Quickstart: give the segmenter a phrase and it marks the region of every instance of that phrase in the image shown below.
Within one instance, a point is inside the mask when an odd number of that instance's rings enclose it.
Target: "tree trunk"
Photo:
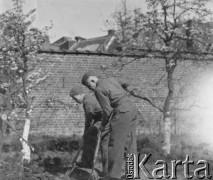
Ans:
[[[22,153],[23,153],[22,162],[26,161],[27,162],[29,163],[30,161],[30,153],[31,155],[30,147],[26,144],[28,143],[24,142],[21,138],[20,140],[22,143],[22,148],[23,146]],[[28,138],[30,130],[30,119],[28,118],[26,118],[25,121],[23,133],[23,137],[27,142],[28,140]]]
[[[27,88],[27,84],[26,81],[27,77],[27,73],[26,71],[22,77],[23,85],[23,94],[25,101],[26,105],[25,116],[25,121],[23,133],[23,137],[27,142],[28,140],[28,138],[30,130],[30,115],[31,105],[29,99]],[[28,147],[27,143],[22,140],[21,139],[23,149],[22,150],[23,154],[22,161],[23,162],[29,163],[31,159],[30,158],[31,151],[29,145]],[[25,69],[27,69],[27,65],[25,62]]]
[[[164,117],[164,143],[162,148],[164,152],[165,155],[170,155],[171,149],[171,113],[171,102],[173,98],[174,90],[174,86],[173,73],[176,66],[176,62],[170,59],[171,60],[166,59],[166,64],[167,76],[167,80],[168,92],[164,105],[163,113]]]
[[[164,152],[165,155],[169,155],[171,150],[171,118],[170,116],[166,116],[164,119],[164,143],[162,148]]]

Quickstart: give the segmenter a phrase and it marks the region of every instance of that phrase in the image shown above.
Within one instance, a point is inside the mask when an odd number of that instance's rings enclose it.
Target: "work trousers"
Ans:
[[[115,111],[113,115],[112,119],[110,123],[110,129],[109,150],[108,148],[109,153],[108,157],[109,161],[108,172],[110,177],[113,178],[119,178],[121,177],[124,154],[134,154],[137,156],[136,132],[137,120],[137,112],[136,108],[132,105],[130,104],[129,110],[125,112]]]
[[[81,160],[86,167],[92,168],[92,166],[94,155],[96,145],[97,137],[97,129],[95,127],[91,127],[89,128],[85,131],[86,133],[84,135],[83,147],[82,156]]]
[[[110,136],[110,133],[109,122],[105,127],[101,134],[101,141],[100,148],[101,152],[102,166],[102,171],[103,175],[107,175],[108,173],[108,148]]]
[[[93,163],[95,149],[97,142],[98,129],[94,126],[91,127],[87,129],[85,136],[84,134],[84,140],[82,156],[82,161],[86,166],[91,167],[92,167]],[[102,172],[105,174],[107,174],[108,170],[108,153],[109,135],[109,125],[110,124],[106,125],[104,130],[101,135],[101,140],[100,145],[102,164]]]

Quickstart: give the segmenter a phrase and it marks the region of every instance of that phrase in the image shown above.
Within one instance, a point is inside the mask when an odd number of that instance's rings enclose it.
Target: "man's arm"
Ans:
[[[95,94],[103,111],[103,115],[102,126],[104,126],[109,122],[109,118],[111,113],[113,109],[110,104],[110,101],[108,95],[107,97],[107,92],[103,91],[105,90],[100,89],[96,89]]]

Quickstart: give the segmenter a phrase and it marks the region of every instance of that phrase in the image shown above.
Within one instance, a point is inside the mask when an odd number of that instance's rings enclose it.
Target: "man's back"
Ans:
[[[95,96],[90,94],[89,94],[85,95],[85,96],[83,100],[83,104],[84,110],[86,114],[89,113],[93,113],[91,114],[95,115],[95,113],[102,111],[102,110]]]
[[[103,79],[99,81],[98,81],[96,90],[95,92],[101,106],[103,110],[108,116],[112,110],[112,108],[118,108],[121,112],[125,112],[129,110],[130,107],[131,109],[131,104],[132,104],[130,99],[127,95],[127,92],[123,89],[122,84],[120,84],[118,80],[112,77],[110,78]]]
[[[94,95],[88,94],[86,95],[85,96],[83,100],[83,105],[86,119],[85,126],[87,127],[91,126],[91,124],[95,125],[97,128],[101,125],[102,115],[102,110],[100,105],[98,101]]]

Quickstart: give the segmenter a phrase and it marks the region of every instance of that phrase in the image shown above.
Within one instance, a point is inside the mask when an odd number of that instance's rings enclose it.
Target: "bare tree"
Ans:
[[[202,60],[206,58],[205,54],[203,52],[210,49],[212,43],[208,42],[208,38],[211,37],[211,29],[212,29],[210,19],[212,12],[206,8],[206,4],[211,1],[207,0],[202,0],[198,1],[194,0],[146,0],[148,9],[146,13],[142,13],[140,9],[135,9],[128,17],[128,22],[124,18],[120,18],[123,14],[125,18],[128,11],[124,8],[120,12],[116,12],[114,17],[117,24],[118,36],[121,43],[122,54],[127,54],[133,51],[139,51],[144,52],[132,61],[127,63],[122,63],[123,66],[141,58],[149,56],[163,58],[165,63],[165,70],[167,89],[167,94],[162,108],[155,105],[153,101],[139,94],[139,92],[133,91],[132,95],[146,101],[163,113],[164,127],[164,142],[163,149],[166,155],[170,154],[171,144],[171,122],[173,105],[172,103],[174,96],[174,71],[177,66],[179,60],[182,60],[188,58],[192,58],[196,60]],[[125,23],[129,23],[127,27]],[[124,31],[129,33],[123,33]],[[122,37],[126,35],[126,38]],[[124,38],[127,41],[123,41]],[[124,23],[125,26],[121,25]]]

